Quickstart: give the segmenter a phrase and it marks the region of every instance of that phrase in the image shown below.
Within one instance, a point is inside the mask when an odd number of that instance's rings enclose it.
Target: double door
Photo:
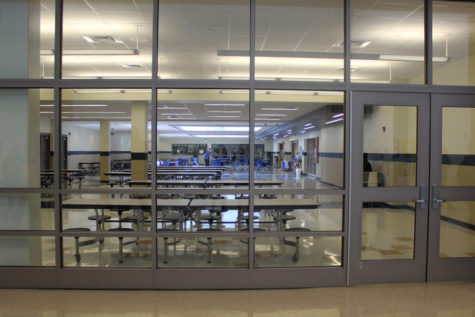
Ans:
[[[350,227],[349,284],[462,280],[475,280],[475,101],[472,96],[459,95],[371,93],[353,92],[352,97],[352,145],[351,162],[352,166]]]

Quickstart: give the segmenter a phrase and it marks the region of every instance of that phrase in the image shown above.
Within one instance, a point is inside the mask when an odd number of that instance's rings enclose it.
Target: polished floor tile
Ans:
[[[72,290],[0,290],[0,316],[32,316],[53,317],[62,316],[73,317],[104,316],[147,316],[160,317],[191,316],[195,317],[206,316],[215,316],[278,317],[282,316],[303,317],[334,317],[425,317],[429,316],[446,317],[475,317],[475,283],[427,283],[425,284],[399,284],[307,289],[273,290],[174,291],[128,291]]]

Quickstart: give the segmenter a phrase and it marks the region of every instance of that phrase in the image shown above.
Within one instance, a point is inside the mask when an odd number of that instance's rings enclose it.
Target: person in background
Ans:
[[[372,172],[372,166],[368,159],[368,153],[364,153],[363,156],[363,171],[366,172]]]
[[[211,154],[210,150],[212,150],[208,148],[205,153],[204,156],[205,166],[209,166],[210,164],[210,158]]]

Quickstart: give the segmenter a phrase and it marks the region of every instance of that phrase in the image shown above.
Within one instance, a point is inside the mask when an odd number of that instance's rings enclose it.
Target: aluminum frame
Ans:
[[[159,0],[153,0],[153,20],[152,79],[129,79],[73,80],[61,78],[63,15],[63,0],[55,0],[55,56],[54,79],[0,79],[0,88],[54,88],[54,136],[54,189],[24,188],[0,188],[0,193],[37,193],[54,194],[55,203],[55,231],[0,231],[0,236],[50,236],[55,238],[56,254],[56,268],[16,267],[0,267],[0,287],[49,288],[133,288],[145,289],[166,288],[247,288],[332,286],[348,284],[350,262],[355,256],[350,247],[349,236],[353,235],[350,215],[353,210],[355,180],[352,175],[355,171],[352,164],[354,147],[351,133],[355,120],[352,107],[353,92],[371,92],[471,94],[475,96],[475,87],[451,86],[433,86],[432,81],[432,22],[432,0],[425,0],[425,85],[378,84],[350,83],[351,0],[344,0],[344,82],[301,82],[255,81],[256,0],[249,0],[250,12],[250,80],[174,80],[158,79],[158,50]],[[250,207],[252,212],[254,196],[263,193],[336,194],[344,197],[344,227],[342,232],[315,232],[300,234],[307,236],[341,236],[342,241],[342,267],[288,268],[258,269],[253,267],[253,245],[249,247],[249,269],[167,269],[157,268],[157,238],[163,235],[156,232],[133,232],[130,236],[152,237],[152,267],[147,269],[126,268],[122,269],[94,268],[95,269],[62,268],[62,238],[74,235],[61,230],[61,197],[65,194],[84,193],[88,190],[62,189],[60,171],[61,99],[61,90],[68,88],[146,88],[152,90],[152,104],[157,104],[157,89],[163,88],[192,89],[249,89],[250,115],[250,171],[254,171],[254,124],[255,102],[253,93],[256,89],[297,90],[329,90],[345,92],[346,117],[345,121],[344,188],[332,190],[300,190],[290,189],[268,190],[255,188],[251,177],[249,190],[203,190],[173,189],[174,193],[248,193],[250,197]],[[158,194],[170,192],[156,187],[156,166],[152,163],[152,187],[143,190],[127,189],[120,193],[148,193],[152,200],[152,211],[156,210],[156,198]],[[247,237],[251,239],[263,236],[295,236],[291,233],[254,233],[252,225],[248,233],[221,233],[217,236]],[[157,120],[152,120],[152,162],[157,156]],[[111,233],[89,233],[73,234],[77,236],[115,236]],[[205,236],[199,233],[178,233],[177,236]],[[93,193],[114,193],[114,190],[100,190]],[[152,117],[157,118],[157,109],[152,106]],[[156,212],[152,212],[152,221],[156,222]],[[187,281],[186,286],[175,281]]]

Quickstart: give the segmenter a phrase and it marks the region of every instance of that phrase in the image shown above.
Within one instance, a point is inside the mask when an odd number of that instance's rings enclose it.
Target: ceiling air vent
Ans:
[[[124,43],[120,40],[118,40],[113,37],[113,36],[108,35],[104,35],[86,36],[84,35],[82,36],[87,42],[92,43],[113,43],[111,44],[117,43],[119,44]]]

